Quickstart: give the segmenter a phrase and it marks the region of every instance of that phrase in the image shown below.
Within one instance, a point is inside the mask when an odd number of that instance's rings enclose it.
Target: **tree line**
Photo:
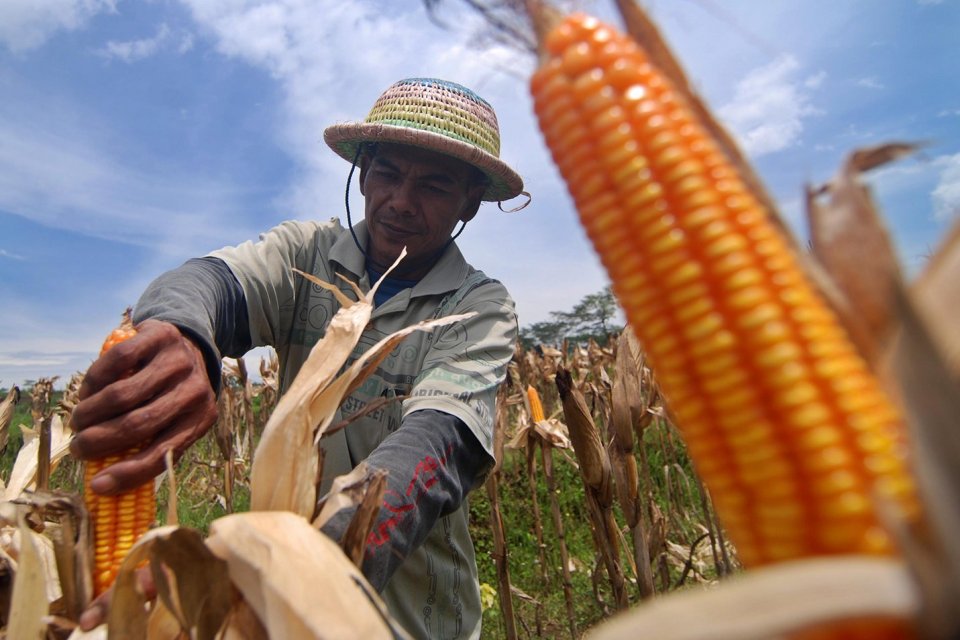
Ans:
[[[550,311],[548,320],[537,322],[521,327],[519,340],[525,349],[532,349],[539,345],[559,347],[565,342],[582,343],[592,339],[602,345],[606,343],[609,336],[619,334],[624,327],[623,315],[609,285],[598,292],[586,295],[569,311]]]

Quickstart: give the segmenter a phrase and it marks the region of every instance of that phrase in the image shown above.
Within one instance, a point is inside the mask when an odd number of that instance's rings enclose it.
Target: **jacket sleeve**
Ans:
[[[170,322],[195,341],[203,353],[208,374],[214,390],[218,391],[220,383],[220,361],[223,356],[238,357],[250,349],[250,336],[247,307],[243,291],[227,265],[219,258],[206,257],[189,260],[181,266],[160,276],[149,285],[136,304],[133,316],[135,322],[152,319]]]
[[[387,486],[379,515],[366,542],[362,571],[371,585],[379,591],[383,589],[398,566],[422,544],[438,519],[457,510],[493,460],[464,422],[452,415],[437,410],[422,410],[407,415],[400,428],[384,440],[365,461],[370,467],[387,471]],[[356,509],[342,509],[321,530],[336,541],[341,539]]]

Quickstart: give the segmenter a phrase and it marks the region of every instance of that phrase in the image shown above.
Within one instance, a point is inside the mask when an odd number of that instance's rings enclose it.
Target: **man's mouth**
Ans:
[[[415,235],[419,232],[415,229],[412,229],[402,226],[395,225],[389,222],[380,221],[380,226],[386,231],[388,235],[402,237],[406,237]]]

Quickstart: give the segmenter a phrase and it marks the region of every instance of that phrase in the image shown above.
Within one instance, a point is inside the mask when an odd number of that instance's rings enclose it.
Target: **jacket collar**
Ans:
[[[411,297],[442,294],[455,290],[463,283],[469,273],[470,268],[456,243],[452,242],[438,261],[416,285],[411,292]],[[349,273],[343,274],[353,277],[357,283],[366,276],[365,257],[356,245],[349,229],[343,228],[338,239],[334,243],[330,251],[329,260],[338,264]],[[360,220],[354,227],[357,239],[364,247],[368,243],[368,234],[365,221]]]

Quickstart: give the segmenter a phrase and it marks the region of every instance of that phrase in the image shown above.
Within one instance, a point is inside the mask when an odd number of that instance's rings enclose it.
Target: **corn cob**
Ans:
[[[136,540],[146,532],[153,523],[156,510],[156,501],[153,481],[149,481],[134,489],[114,496],[104,496],[94,493],[88,489],[94,476],[105,468],[139,451],[139,447],[134,447],[120,454],[108,456],[104,459],[87,461],[84,475],[84,500],[91,517],[94,543],[94,596],[103,593],[112,585],[120,565]],[[128,309],[124,314],[121,325],[113,330],[102,345],[101,356],[114,346],[136,335]]]
[[[540,128],[572,195],[581,220],[610,277],[614,291],[645,350],[696,467],[710,489],[718,514],[746,567],[815,555],[847,553],[892,554],[893,539],[881,524],[875,500],[884,500],[897,515],[912,521],[920,515],[914,482],[905,463],[902,419],[856,351],[836,318],[802,274],[791,244],[744,183],[667,78],[652,66],[638,43],[592,17],[574,13],[544,33],[540,66],[530,81]]]
[[[530,409],[532,423],[536,423],[545,420],[545,414],[539,394],[536,389],[532,385],[528,385],[527,394]]]

